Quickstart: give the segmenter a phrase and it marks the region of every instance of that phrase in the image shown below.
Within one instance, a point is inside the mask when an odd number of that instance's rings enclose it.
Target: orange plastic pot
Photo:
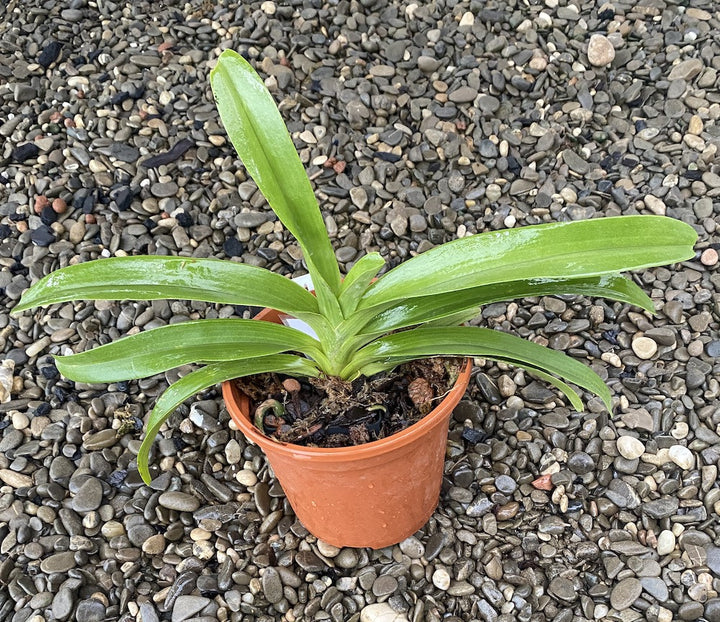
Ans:
[[[427,522],[438,502],[441,484],[449,421],[452,411],[464,394],[470,378],[471,363],[468,359],[455,385],[439,405],[420,421],[393,436],[363,445],[339,448],[315,448],[277,442],[264,435],[254,426],[249,410],[249,399],[230,381],[223,384],[223,396],[230,415],[246,437],[262,448],[299,520],[314,535],[328,543],[337,546],[382,548],[399,542],[413,534]],[[265,309],[256,318],[280,323],[280,313]]]

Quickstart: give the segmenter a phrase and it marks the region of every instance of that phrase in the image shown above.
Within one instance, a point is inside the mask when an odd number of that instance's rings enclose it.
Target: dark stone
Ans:
[[[178,159],[195,144],[191,139],[186,138],[179,141],[167,152],[148,158],[139,164],[146,168],[152,168],[168,164]]]
[[[229,257],[234,257],[241,256],[244,251],[244,247],[242,243],[235,237],[231,237],[226,240],[223,245],[223,249],[228,256]]]
[[[136,162],[139,157],[140,153],[138,149],[127,144],[115,142],[110,146],[110,155],[123,162],[130,163]]]
[[[114,199],[117,206],[118,211],[126,211],[131,205],[134,194],[133,190],[128,186],[122,186],[119,191],[116,192]]]
[[[184,211],[176,213],[175,217],[179,225],[183,227],[189,227],[193,225],[193,220],[191,215]]]
[[[49,226],[50,225],[57,221],[58,215],[52,208],[52,207],[48,205],[42,209],[40,216],[42,223]]]
[[[45,46],[38,57],[37,61],[39,65],[46,69],[57,59],[63,46],[59,41],[51,41],[45,45]]]
[[[43,224],[31,232],[31,241],[38,246],[46,247],[55,242],[55,234],[48,226]]]
[[[33,143],[24,143],[26,144],[20,145],[13,150],[11,156],[12,160],[21,163],[29,159],[33,159],[37,157],[39,153],[39,147]]]

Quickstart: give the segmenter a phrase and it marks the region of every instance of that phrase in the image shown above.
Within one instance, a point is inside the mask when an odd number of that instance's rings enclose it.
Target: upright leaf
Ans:
[[[340,273],[328,235],[309,180],[274,101],[261,79],[248,62],[233,50],[224,50],[210,76],[211,85],[224,126],[243,163],[276,214],[301,245],[310,272],[316,269],[336,295],[340,290]]]
[[[401,264],[384,275],[370,287],[359,306],[364,309],[391,301],[433,294],[439,294],[492,284],[531,279],[557,279],[595,276],[682,261],[694,256],[693,245],[698,237],[695,230],[683,222],[660,216],[624,216],[565,223],[555,223],[483,233],[453,241],[432,249]]]
[[[379,253],[374,252],[363,256],[352,267],[343,281],[341,288],[339,300],[343,312],[346,317],[355,310],[363,294],[367,289],[373,279],[385,264],[385,261]]]

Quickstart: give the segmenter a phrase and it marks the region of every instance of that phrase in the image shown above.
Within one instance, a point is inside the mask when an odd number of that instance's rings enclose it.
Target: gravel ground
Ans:
[[[719,321],[720,131],[720,13],[715,2],[659,0],[442,1],[156,2],[8,0],[0,9],[0,282],[4,300],[0,323],[0,615],[1,621],[210,620],[456,621],[720,620],[720,444]],[[101,257],[138,253],[226,257],[293,275],[303,274],[299,253],[233,155],[212,102],[207,76],[221,50],[230,46],[251,57],[276,97],[316,189],[340,261],[346,269],[366,251],[379,250],[391,265],[444,241],[485,230],[543,222],[637,213],[666,214],[692,224],[700,234],[695,261],[634,274],[661,309],[656,317],[601,300],[548,297],[487,306],[482,320],[588,361],[609,383],[617,405],[614,419],[592,398],[585,413],[575,413],[548,387],[515,370],[478,361],[473,389],[454,413],[441,504],[425,528],[398,546],[378,551],[336,548],[317,541],[298,524],[258,450],[231,429],[217,390],[208,391],[175,413],[156,446],[156,480],[144,487],[135,468],[142,419],[157,394],[178,374],[106,386],[73,384],[58,376],[50,355],[81,350],[139,330],[198,317],[227,317],[239,309],[184,302],[68,304],[11,319],[8,313],[26,287],[57,267]]]

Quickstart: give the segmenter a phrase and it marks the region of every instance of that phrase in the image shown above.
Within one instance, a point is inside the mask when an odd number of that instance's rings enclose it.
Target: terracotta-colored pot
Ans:
[[[223,396],[230,414],[244,435],[262,448],[298,518],[310,532],[327,543],[338,546],[382,548],[399,542],[413,534],[425,524],[436,507],[439,498],[449,421],[452,411],[464,394],[468,384],[472,367],[469,359],[453,388],[436,408],[421,420],[408,428],[387,438],[357,446],[337,448],[314,448],[278,442],[264,435],[254,426],[249,410],[249,399],[230,381],[223,384]],[[280,313],[267,309],[257,315],[257,319],[280,322]]]

